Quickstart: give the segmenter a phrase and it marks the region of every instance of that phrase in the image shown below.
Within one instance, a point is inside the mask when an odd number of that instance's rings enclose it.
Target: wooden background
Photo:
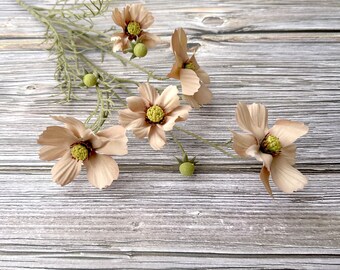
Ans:
[[[269,121],[272,125],[277,117],[306,122],[310,128],[309,134],[298,141],[298,161],[296,167],[309,177],[309,184],[304,190],[289,196],[273,188],[275,199],[269,198],[259,179],[260,164],[256,161],[232,159],[176,131],[191,155],[197,155],[200,164],[194,177],[185,178],[178,173],[173,156],[181,153],[170,139],[164,151],[154,152],[145,141],[136,140],[129,134],[129,155],[117,158],[121,170],[120,179],[109,188],[101,191],[91,187],[84,173],[68,186],[61,188],[51,181],[50,170],[54,162],[39,161],[36,138],[47,126],[57,124],[48,115],[68,114],[84,120],[95,105],[95,95],[92,91],[77,90],[82,99],[67,105],[60,105],[53,77],[55,65],[41,45],[45,28],[12,0],[2,0],[0,6],[0,147],[0,269],[224,269],[228,268],[293,269],[340,269],[340,159],[340,90],[340,0],[334,0],[224,0],[180,1],[154,0],[146,1],[146,5],[153,13],[156,21],[152,28],[153,32],[161,36],[164,42],[159,48],[150,52],[147,60],[135,60],[163,76],[171,69],[173,57],[168,47],[171,34],[176,27],[184,27],[188,34],[190,46],[199,46],[197,57],[200,64],[211,76],[214,99],[212,104],[192,113],[185,127],[213,141],[223,142],[230,138],[229,128],[236,129],[234,112],[237,101],[260,102],[269,107]],[[124,68],[114,59],[108,58],[102,67],[119,75],[145,82],[145,75],[131,68]],[[109,13],[96,22],[97,29],[109,28],[113,23]],[[50,6],[54,0],[26,0],[28,4]],[[115,6],[123,7],[127,1],[117,1]],[[110,119],[108,125],[116,123],[116,119]],[[166,84],[154,82],[159,88]]]

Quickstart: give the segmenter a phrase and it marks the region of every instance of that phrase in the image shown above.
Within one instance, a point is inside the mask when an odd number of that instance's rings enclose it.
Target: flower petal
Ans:
[[[280,142],[282,146],[283,147],[287,146],[293,143],[300,137],[304,135],[308,132],[308,127],[301,122],[292,121],[288,120],[277,120],[275,124],[269,131],[269,133],[279,138]]]
[[[79,138],[81,138],[86,131],[87,130],[85,126],[81,121],[77,119],[72,117],[56,116],[52,116],[53,119],[64,123],[66,128],[72,131],[75,136]]]
[[[155,100],[155,104],[159,105],[164,111],[166,115],[170,113],[176,108],[181,105],[180,104],[178,93],[178,90],[176,86],[170,85],[169,86],[165,88],[159,97]]]
[[[181,28],[179,28],[174,31],[174,32],[171,39],[171,47],[174,53],[175,53],[184,61],[188,60],[187,49],[187,37],[183,29]]]
[[[119,121],[120,125],[121,125],[127,129],[131,129],[142,126],[145,122],[145,113],[139,113],[133,112],[129,109],[126,109],[118,111],[119,115]]]
[[[271,169],[271,165],[273,160],[273,156],[272,155],[260,152],[259,153],[257,157],[256,155],[256,159],[263,162],[264,165],[267,169],[269,172]]]
[[[290,165],[287,159],[283,156],[280,155],[274,158],[271,166],[271,170],[272,178],[277,187],[284,192],[291,193],[298,190],[303,188],[308,182],[307,178],[299,171]]]
[[[201,105],[210,103],[212,99],[212,92],[203,84],[202,84],[198,91],[193,96],[183,95],[183,98],[188,102],[191,107],[195,108],[199,108],[200,106]]]
[[[143,43],[147,48],[152,48],[154,47],[161,42],[161,39],[157,36],[154,34],[148,32],[144,32],[140,35],[139,40],[139,41]]]
[[[151,85],[148,83],[143,83],[139,85],[138,89],[140,93],[141,97],[142,97],[148,101],[150,103],[146,105],[148,106],[148,107],[154,104],[154,103],[156,99],[159,95],[155,88]]]
[[[96,149],[96,151],[102,154],[111,155],[126,155],[128,152],[127,145],[128,139],[126,136],[126,129],[121,126],[117,125],[101,131],[97,133],[97,136],[102,139],[105,143],[102,147]]]
[[[63,127],[55,126],[49,126],[51,127],[47,127],[45,131],[40,135],[37,141],[38,144],[45,145],[56,146],[61,148],[64,147],[68,147],[79,140],[69,129]]]
[[[281,149],[281,151],[280,155],[284,157],[288,162],[290,165],[294,165],[295,164],[296,154],[296,145],[294,144],[290,144],[290,145],[285,147]]]
[[[121,13],[118,9],[119,8],[115,8],[112,12],[112,18],[115,23],[120,26],[121,26],[124,30],[126,25],[125,22]]]
[[[182,93],[185,95],[193,95],[197,92],[201,85],[200,86],[200,81],[197,75],[194,70],[188,69],[181,69],[180,72],[180,78],[182,89]]]
[[[236,120],[239,126],[242,130],[250,132],[256,137],[258,141],[262,141],[265,135],[266,130],[262,129],[258,126],[259,121],[260,116],[255,116],[258,118],[253,119],[250,113],[249,108],[245,103],[238,102],[236,110]],[[263,118],[266,115],[262,115]]]
[[[250,116],[252,120],[253,129],[257,129],[259,133],[263,132],[263,137],[265,134],[265,133],[268,129],[268,112],[265,106],[261,104],[254,103],[250,105],[247,105],[249,112]]]
[[[69,150],[54,166],[51,171],[52,175],[53,181],[61,185],[62,186],[66,185],[72,181],[79,173],[81,169],[82,163],[82,161],[76,161],[78,160],[72,158]]]
[[[248,157],[248,155],[246,153],[247,149],[252,146],[257,144],[256,138],[253,135],[249,134],[242,134],[234,132],[232,132],[233,134],[233,148],[236,153],[240,156],[244,158]]]
[[[142,139],[146,137],[148,137],[148,136],[151,126],[146,124],[146,123],[140,127],[136,128],[133,129],[133,132],[136,137],[140,139]]]
[[[205,84],[209,84],[210,82],[210,78],[209,76],[203,69],[199,68],[199,69],[195,71],[198,76],[203,83]]]
[[[140,112],[145,113],[146,109],[147,111],[147,106],[149,103],[144,98],[135,96],[131,96],[126,98],[127,102],[127,105],[130,110],[134,112]]]
[[[59,147],[57,146],[43,145],[39,152],[39,157],[41,160],[45,160],[48,161],[58,159],[62,157],[68,150],[69,152],[69,147]]]
[[[155,150],[159,150],[165,145],[166,141],[165,133],[163,129],[163,128],[158,125],[155,125],[151,127],[148,135],[149,142],[151,147]]]
[[[268,192],[268,194],[272,196],[272,191],[269,183],[269,179],[270,173],[265,166],[263,166],[260,173],[260,178],[265,187],[267,192]]]
[[[90,183],[94,186],[101,189],[110,186],[113,181],[118,179],[119,173],[119,168],[117,164],[111,157],[104,155],[93,153],[88,159],[83,162],[87,170],[87,176]]]

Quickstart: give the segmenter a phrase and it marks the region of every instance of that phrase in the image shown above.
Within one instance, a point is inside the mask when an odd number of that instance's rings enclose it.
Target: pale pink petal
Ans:
[[[154,22],[154,18],[149,11],[144,18],[140,20],[140,24],[142,29],[146,29],[150,27]]]
[[[143,83],[139,85],[138,89],[139,91],[141,96],[149,102],[150,103],[146,105],[149,106],[153,105],[155,101],[159,95],[155,88],[151,85],[148,83]]]
[[[63,127],[55,126],[49,126],[51,127],[47,127],[45,131],[39,136],[38,141],[37,139],[38,144],[44,145],[57,146],[62,148],[63,147],[68,147],[79,140],[78,139],[69,129]]]
[[[255,156],[257,160],[262,161],[264,165],[267,169],[269,172],[271,169],[271,165],[273,160],[273,156],[272,155],[260,152],[259,152],[258,156]]]
[[[142,126],[145,122],[145,113],[139,113],[133,112],[129,109],[119,110],[119,121],[120,125],[121,125],[127,129],[131,129]]]
[[[212,98],[212,92],[203,84],[202,84],[198,91],[193,96],[183,95],[183,97],[188,103],[191,107],[195,108],[199,108],[201,105],[208,104],[211,102]]]
[[[102,137],[109,139],[127,139],[126,136],[126,129],[123,127],[119,125],[115,125],[111,127],[100,131],[96,133],[97,136]]]
[[[261,104],[254,103],[250,105],[247,105],[249,112],[250,115],[252,120],[253,128],[258,130],[258,132],[263,134],[263,138],[265,134],[268,130],[268,112],[265,106]]]
[[[68,151],[70,151],[70,147],[65,146],[63,147],[55,146],[45,145],[40,149],[39,154],[39,158],[42,160],[48,160],[46,161],[54,160],[60,158]]]
[[[119,8],[115,8],[112,12],[112,18],[115,23],[120,26],[121,26],[124,30],[126,25],[121,13],[118,9]]]
[[[146,124],[146,122],[143,126],[136,128],[133,129],[133,132],[136,137],[140,139],[142,139],[146,137],[148,137],[151,126]]]
[[[123,9],[123,13],[122,16],[126,24],[128,24],[131,20],[130,9],[130,5],[125,5],[127,6]]]
[[[174,31],[174,32],[171,39],[171,47],[174,53],[175,53],[184,61],[188,60],[187,49],[187,37],[183,29],[181,28],[179,28]]]
[[[139,3],[135,4],[131,4],[130,9],[131,22],[132,21],[138,22],[140,21],[139,19],[140,15],[143,11],[143,5]]]
[[[110,186],[113,181],[118,179],[119,173],[119,168],[117,164],[111,157],[104,155],[93,153],[89,158],[84,161],[84,164],[87,170],[87,176],[90,183],[94,186],[101,189]]]
[[[131,97],[127,97],[127,105],[130,110],[134,112],[140,112],[145,113],[145,112],[149,106],[149,102],[143,98],[141,97],[133,96],[129,96]]]
[[[237,105],[236,112],[236,120],[240,128],[245,131],[251,132],[258,140],[258,141],[262,141],[265,135],[265,130],[260,129],[262,128],[257,127],[257,123],[254,123],[252,118],[250,114],[248,106],[244,103],[239,102]]]
[[[155,126],[152,126],[149,132],[148,137],[150,145],[154,150],[159,150],[165,145],[166,141],[165,133],[163,129],[163,128],[158,125],[153,125]]]
[[[61,122],[65,123],[65,127],[73,132],[73,133],[76,137],[81,138],[86,129],[85,125],[80,121],[77,119],[72,117],[56,116],[52,116],[53,119]]]
[[[233,148],[236,153],[240,156],[244,158],[248,157],[248,155],[246,153],[247,149],[254,145],[257,145],[257,143],[256,139],[253,135],[249,134],[242,134],[234,132],[233,133]],[[258,150],[258,145],[257,147]]]
[[[259,157],[260,152],[258,143],[253,145],[252,145],[245,151],[247,152],[245,152],[247,156],[254,157],[260,161],[262,162],[262,159],[259,159],[260,155]]]
[[[174,53],[175,59],[176,60],[174,65],[173,65],[172,69],[168,75],[167,76],[167,77],[172,78],[179,80],[180,78],[180,72],[183,67],[184,62],[183,61],[176,53]]]
[[[161,41],[161,39],[157,36],[154,34],[148,32],[144,32],[140,35],[139,40],[139,41],[143,43],[147,48],[153,48],[158,45]]]
[[[295,164],[296,152],[296,146],[295,144],[291,144],[281,149],[281,151],[280,155],[284,157],[288,162],[290,165],[294,165]]]
[[[126,155],[128,152],[127,145],[128,139],[126,136],[126,130],[124,127],[120,126],[116,125],[118,126],[113,126],[97,133],[97,136],[101,138],[105,143],[102,147],[96,149],[97,152],[102,154],[111,155]]]
[[[265,187],[267,192],[268,192],[268,194],[272,196],[272,191],[269,183],[269,179],[270,173],[265,166],[263,166],[260,173],[260,178]]]
[[[54,166],[51,171],[52,175],[53,181],[61,185],[62,186],[66,185],[72,181],[79,173],[81,169],[82,163],[83,162],[72,158],[69,150]]]
[[[210,83],[210,78],[208,74],[203,70],[200,67],[199,69],[195,71],[198,76],[203,83],[208,84]]]
[[[165,123],[162,126],[164,130],[164,131],[168,131],[172,130],[176,122],[186,121],[189,115],[189,110],[190,112],[191,108],[190,106],[178,106],[178,107],[165,117],[164,120]]]
[[[189,69],[181,69],[180,72],[180,78],[182,89],[182,93],[185,95],[193,95],[197,92],[201,85],[200,86],[200,81],[197,75],[193,70]]]
[[[307,178],[300,172],[289,164],[288,160],[283,157],[279,155],[280,156],[275,157],[272,163],[271,170],[272,179],[278,188],[284,192],[291,193],[298,190],[303,188],[308,182]]]
[[[176,86],[171,85],[167,87],[166,87],[158,98],[156,99],[154,104],[158,105],[164,110],[165,114],[168,114],[180,105],[178,93],[178,90]]]
[[[287,146],[293,143],[300,137],[304,135],[308,132],[308,127],[301,122],[292,121],[288,120],[277,120],[275,124],[269,131],[269,133],[279,138],[280,142],[282,146],[283,147]]]

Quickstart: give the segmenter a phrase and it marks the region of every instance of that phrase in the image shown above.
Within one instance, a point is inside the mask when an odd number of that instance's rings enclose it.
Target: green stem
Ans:
[[[176,143],[182,152],[183,156],[187,155],[186,151],[184,150],[183,146],[180,142],[176,137],[172,131],[171,133],[170,133],[173,139]]]
[[[208,145],[225,154],[229,156],[230,157],[237,158],[237,157],[220,147],[219,145],[208,140],[199,135],[196,134],[183,128],[176,126],[174,128],[187,134],[199,140]]]

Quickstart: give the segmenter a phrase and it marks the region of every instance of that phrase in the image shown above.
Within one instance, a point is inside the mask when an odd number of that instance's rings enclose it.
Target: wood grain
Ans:
[[[171,33],[175,27],[185,27],[189,37],[189,47],[198,47],[197,58],[200,64],[211,76],[214,102],[200,110],[191,113],[185,127],[215,142],[224,142],[230,138],[230,129],[238,129],[233,115],[237,101],[264,103],[268,107],[270,126],[279,118],[303,121],[309,125],[311,131],[298,141],[298,161],[296,166],[309,177],[309,184],[303,191],[290,195],[283,194],[274,187],[274,200],[267,195],[258,177],[261,165],[257,161],[232,159],[176,131],[177,135],[191,155],[195,155],[201,160],[194,177],[186,178],[179,175],[173,156],[181,154],[169,137],[168,146],[161,152],[152,151],[146,141],[134,139],[129,133],[129,155],[117,158],[121,170],[120,179],[109,188],[101,191],[92,188],[86,179],[84,172],[69,186],[61,189],[51,181],[50,170],[53,163],[38,160],[36,138],[46,126],[57,124],[48,116],[58,114],[69,114],[84,120],[95,105],[94,92],[76,89],[80,99],[64,106],[58,103],[61,98],[54,86],[54,64],[41,44],[44,28],[12,0],[1,1],[0,19],[0,146],[2,150],[0,157],[0,269],[261,269],[339,269],[340,263],[340,166],[339,104],[340,58],[340,2],[335,0],[319,1],[298,1],[288,0],[283,3],[271,0],[195,1],[183,0],[174,2],[161,0],[147,1],[146,6],[153,12],[156,22],[152,30],[163,38],[163,45],[149,53],[149,58],[137,62],[163,76],[171,69],[173,58],[168,47]],[[108,57],[101,66],[119,76],[145,81],[145,75]],[[109,28],[112,24],[109,13],[95,22],[98,29]],[[26,3],[50,7],[54,0],[36,1],[30,0]],[[100,59],[96,51],[88,54],[91,59]],[[157,87],[165,87],[169,82],[154,82]],[[116,124],[118,119],[114,115],[107,125]],[[122,7],[127,1],[116,1],[116,6]]]

